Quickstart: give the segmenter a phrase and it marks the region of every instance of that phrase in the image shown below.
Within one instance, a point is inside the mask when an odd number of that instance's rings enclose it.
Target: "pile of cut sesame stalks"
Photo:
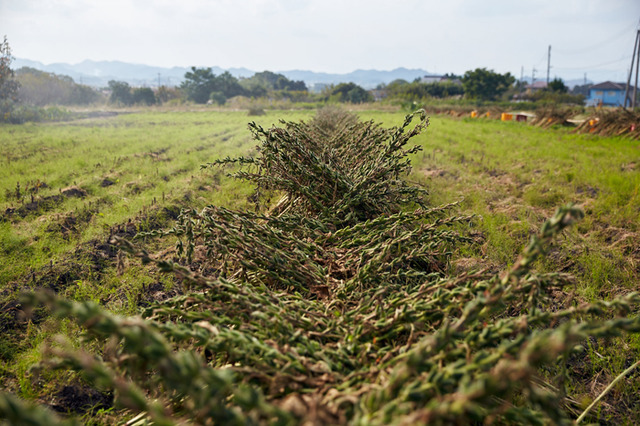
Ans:
[[[534,118],[530,120],[529,124],[547,129],[555,125],[570,125],[569,120],[577,114],[579,110],[578,108],[559,107],[555,105],[550,105],[537,108]]]
[[[405,148],[409,140],[429,125],[423,110],[408,116],[400,128],[386,129],[348,114],[328,110],[308,123],[288,123],[266,130],[252,123],[250,128],[258,142],[258,157],[220,160],[204,167],[236,167],[232,175],[255,183],[255,211],[232,211],[218,206],[183,211],[174,228],[162,233],[177,236],[185,265],[157,259],[129,241],[119,241],[120,248],[180,278],[185,293],[146,308],[140,317],[122,319],[89,302],[71,302],[49,294],[26,295],[25,304],[45,304],[61,318],[73,318],[85,329],[94,352],[61,343],[48,348],[46,367],[78,369],[93,386],[114,392],[116,403],[128,424],[472,424],[476,423],[571,424],[583,410],[565,391],[563,379],[567,361],[588,338],[603,338],[640,330],[640,319],[635,315],[640,299],[635,293],[607,302],[560,306],[552,296],[572,281],[563,273],[535,273],[531,265],[548,250],[554,237],[583,214],[571,205],[562,208],[542,226],[512,267],[499,274],[477,271],[447,276],[447,264],[453,247],[467,240],[455,231],[474,218],[449,215],[453,206],[429,207],[425,191],[403,181],[411,166],[407,157],[419,148]],[[64,423],[42,408],[32,407],[6,394],[0,397],[0,415],[6,418]],[[187,261],[197,251],[206,251],[210,263],[205,274],[192,272]]]
[[[631,138],[636,140],[640,139],[640,112],[620,108],[607,110],[608,109],[597,110],[575,129],[576,133],[589,133],[602,136],[622,136]]]

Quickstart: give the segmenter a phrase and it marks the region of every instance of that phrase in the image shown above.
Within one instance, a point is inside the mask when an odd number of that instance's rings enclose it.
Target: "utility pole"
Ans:
[[[535,80],[535,76],[536,70],[534,66],[532,69],[531,85],[533,85]]]
[[[548,55],[547,72],[546,81],[547,85],[549,84],[550,74],[550,63],[551,49],[551,45],[549,45],[548,50]]]
[[[635,109],[636,99],[637,94],[638,76],[638,69],[640,58],[640,30],[638,30],[635,38],[633,53],[631,61],[631,65],[626,86],[624,100],[623,108],[627,108],[627,102],[629,99],[629,95],[631,79],[634,69],[634,59],[636,72],[635,84],[633,92],[633,97],[630,102],[632,110]]]
[[[524,76],[523,78],[524,72],[524,68],[525,67],[521,66],[521,75],[520,82],[522,83],[524,80]]]
[[[585,71],[584,76],[584,83],[583,83],[586,87],[587,81],[587,74]]]
[[[160,85],[161,81],[161,75],[162,74],[158,73],[158,88],[159,88],[161,84]]]
[[[635,110],[637,95],[638,78],[640,62],[640,30],[638,30],[636,37],[636,44],[634,47],[634,52],[637,52],[636,57],[636,74],[632,100],[631,104],[632,111]],[[630,77],[633,70],[633,62],[631,67]],[[633,57],[632,60],[633,61]]]

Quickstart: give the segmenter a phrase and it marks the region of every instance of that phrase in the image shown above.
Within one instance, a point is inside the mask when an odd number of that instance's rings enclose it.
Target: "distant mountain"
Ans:
[[[86,60],[80,63],[72,65],[64,63],[55,63],[46,65],[39,62],[17,58],[13,65],[15,69],[25,66],[52,73],[70,76],[78,83],[99,87],[106,87],[110,80],[125,81],[133,86],[154,86],[163,85],[174,86],[179,85],[190,68],[184,67],[175,67],[171,68],[157,67],[139,64],[133,64],[117,61],[98,61]],[[237,77],[249,77],[255,73],[247,69],[239,68],[228,70]],[[218,67],[212,67],[212,71],[217,75],[226,71]]]
[[[344,74],[339,74],[321,73],[309,71],[296,70],[279,72],[292,80],[303,80],[309,86],[329,84],[335,84],[353,82],[367,89],[372,89],[382,83],[387,84],[394,80],[401,79],[411,82],[417,78],[420,78],[431,73],[421,69],[415,69],[397,68],[391,71],[369,70],[356,70],[352,72]]]
[[[576,86],[579,86],[587,84],[594,84],[593,81],[589,80],[582,79],[573,79],[569,80],[564,80],[564,84],[570,89],[572,89]]]
[[[147,86],[154,87],[160,85],[176,86],[181,83],[186,72],[190,71],[190,67],[176,67],[168,68],[128,63],[117,61],[98,61],[86,60],[77,64],[55,63],[46,65],[40,62],[17,58],[13,63],[13,68],[29,67],[48,72],[69,76],[79,83],[97,87],[106,87],[110,80],[125,81],[133,86]],[[300,70],[282,71],[274,71],[282,74],[292,80],[302,80],[311,88],[329,84],[335,84],[352,82],[368,89],[376,87],[380,83],[388,83],[397,79],[411,81],[430,73],[420,69],[398,68],[390,71],[368,70],[358,70],[345,74],[334,74]],[[254,75],[255,71],[244,68],[237,68],[223,69],[213,65],[212,70],[215,75],[228,71],[237,78],[246,78]]]

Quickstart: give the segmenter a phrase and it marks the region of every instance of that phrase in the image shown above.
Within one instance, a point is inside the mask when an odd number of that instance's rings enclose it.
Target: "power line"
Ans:
[[[576,50],[572,50],[554,49],[559,53],[565,55],[574,55],[587,53],[607,45],[624,37],[628,35],[631,29],[632,29],[638,25],[634,23],[615,35],[608,39],[599,43],[586,47]]]
[[[559,70],[572,70],[591,69],[598,68],[602,66],[605,66],[618,63],[629,60],[632,56],[624,56],[619,59],[598,64],[588,65],[576,67],[562,67],[554,66],[554,69]]]
[[[542,64],[543,62],[547,57],[547,53],[544,53],[540,59],[534,66],[540,66],[541,62]]]

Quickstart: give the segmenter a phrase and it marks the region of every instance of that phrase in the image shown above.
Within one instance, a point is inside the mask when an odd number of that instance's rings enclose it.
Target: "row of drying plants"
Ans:
[[[581,113],[581,108],[573,107],[574,108],[558,107],[553,105],[536,108],[535,115],[529,122],[529,124],[544,128],[546,129],[558,125],[570,125],[569,120]]]
[[[622,136],[631,138],[636,140],[640,139],[640,112],[620,108],[615,110],[598,110],[587,119],[583,123],[577,127],[575,131],[579,133],[589,133],[602,136]]]
[[[448,275],[447,263],[454,247],[468,240],[457,231],[476,218],[452,215],[453,205],[430,207],[426,191],[402,180],[410,170],[409,156],[419,149],[406,144],[429,125],[424,110],[408,116],[400,127],[389,129],[331,109],[308,122],[286,123],[266,130],[252,123],[250,128],[258,143],[256,156],[215,161],[202,167],[228,167],[232,176],[255,184],[254,207],[249,211],[234,211],[217,206],[183,211],[174,227],[159,234],[176,236],[183,263],[157,259],[132,242],[119,240],[119,248],[178,278],[184,290],[179,296],[146,307],[139,317],[121,318],[90,302],[72,302],[47,293],[25,295],[25,305],[46,306],[60,318],[72,318],[86,330],[87,349],[62,342],[48,346],[43,369],[76,369],[92,386],[113,392],[116,405],[129,424],[416,424],[471,424],[475,423],[572,424],[580,414],[589,415],[567,392],[564,382],[568,361],[588,339],[640,332],[640,319],[636,314],[640,297],[634,293],[606,302],[559,305],[553,295],[572,283],[564,273],[536,273],[532,267],[563,229],[582,217],[580,209],[565,206],[544,224],[511,267],[499,274],[477,271]],[[28,419],[34,423],[70,423],[8,395],[0,396],[0,415],[12,421]],[[199,272],[194,272],[188,260],[199,254]]]
[[[538,107],[529,118],[528,124],[547,129],[553,126],[562,126],[575,127],[572,132],[579,133],[587,133],[605,137],[619,136],[636,140],[640,139],[640,112],[622,108],[592,109],[586,110],[581,107],[570,107],[551,104]],[[462,106],[457,105],[446,108],[434,106],[427,106],[429,112],[435,114],[443,114],[458,118],[471,117],[473,113],[478,117],[500,120],[504,109],[496,106],[484,107]]]

